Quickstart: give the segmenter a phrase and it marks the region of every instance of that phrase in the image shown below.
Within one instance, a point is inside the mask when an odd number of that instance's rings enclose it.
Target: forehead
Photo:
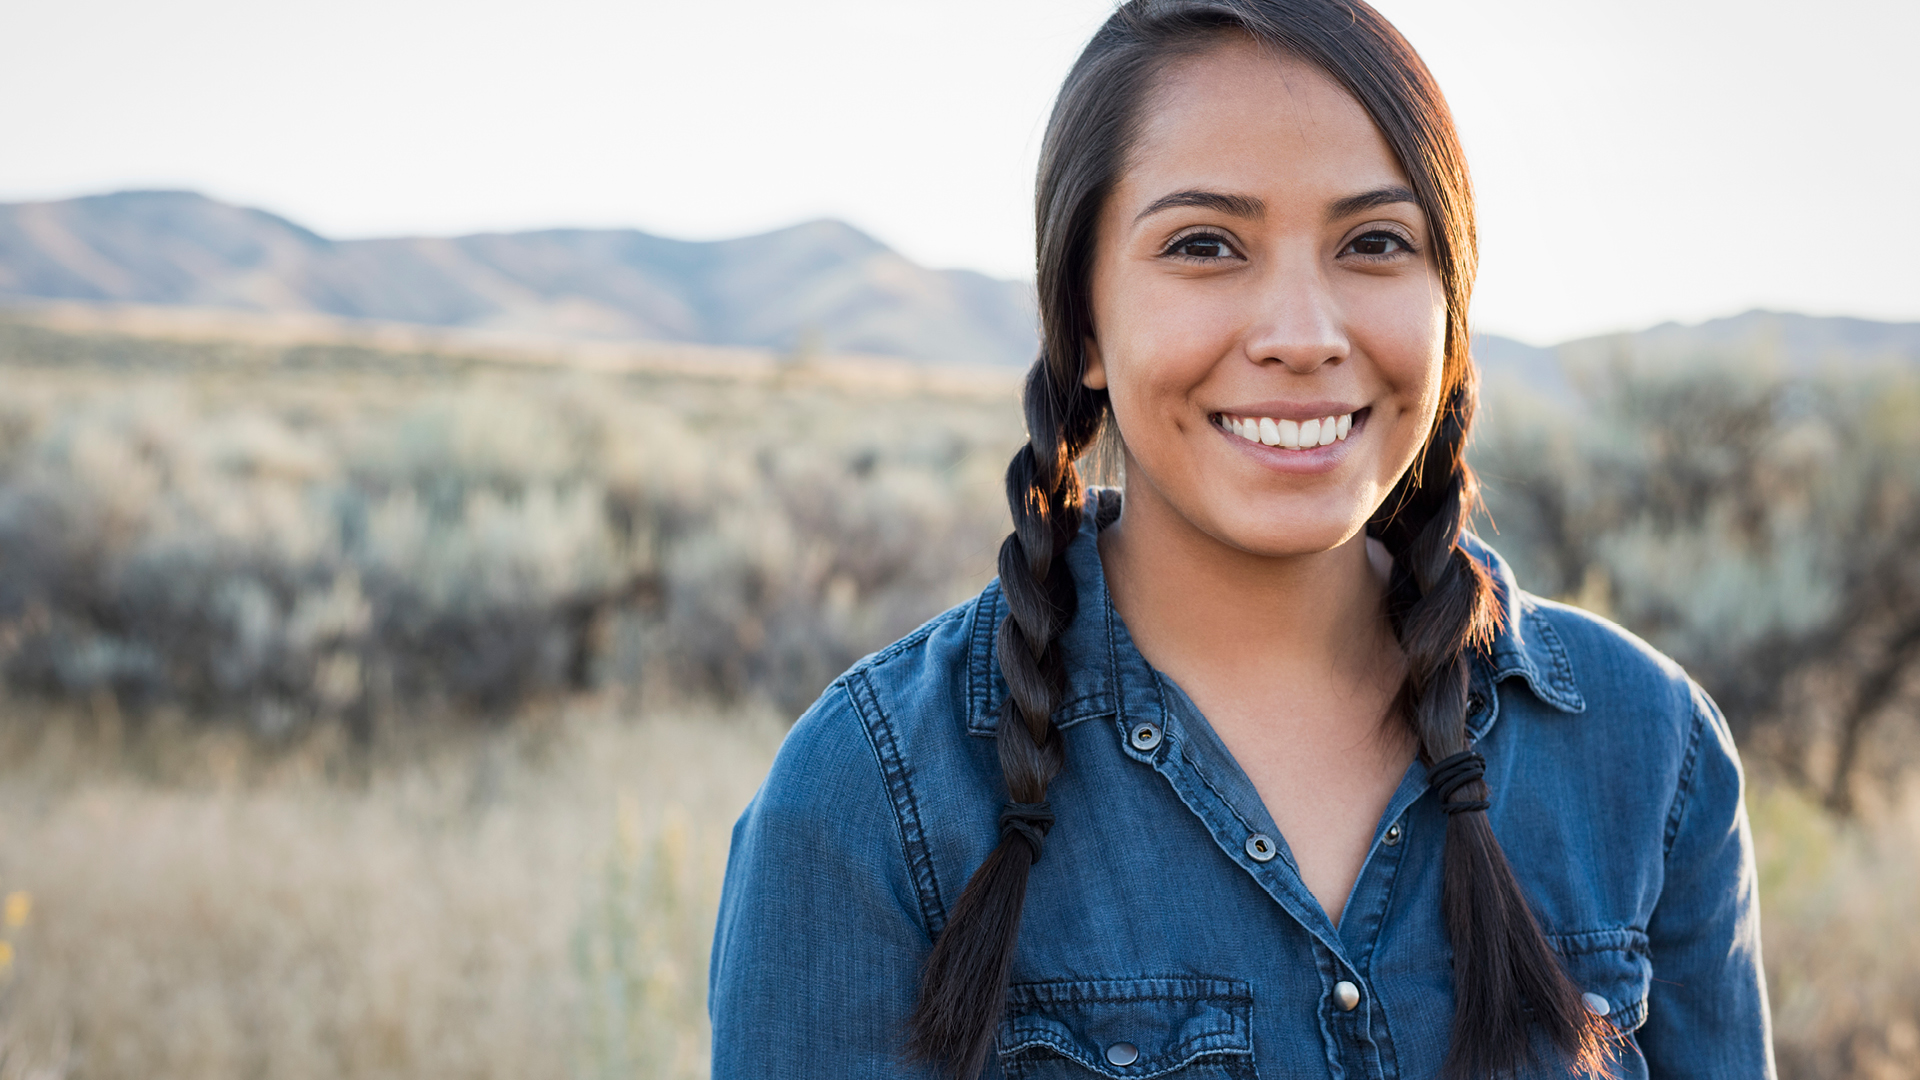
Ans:
[[[1408,180],[1390,146],[1360,103],[1317,67],[1249,40],[1233,40],[1167,65],[1148,98],[1119,188],[1138,197],[1155,198],[1167,185],[1241,191],[1270,200],[1276,196],[1334,198]]]

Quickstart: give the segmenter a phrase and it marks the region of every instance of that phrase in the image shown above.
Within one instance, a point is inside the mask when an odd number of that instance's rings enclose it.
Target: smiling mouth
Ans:
[[[1247,441],[1288,450],[1312,450],[1346,440],[1352,431],[1357,418],[1363,419],[1369,410],[1364,408],[1350,413],[1302,421],[1264,417],[1243,417],[1225,413],[1215,414],[1212,419],[1215,425],[1232,434]]]

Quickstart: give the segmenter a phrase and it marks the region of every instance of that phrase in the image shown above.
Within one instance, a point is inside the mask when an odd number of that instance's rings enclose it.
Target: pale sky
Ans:
[[[823,216],[844,218],[922,263],[1031,277],[1031,181],[1042,123],[1060,79],[1109,0],[730,0],[560,0],[513,4],[481,0],[7,0],[0,16],[0,200],[60,197],[132,187],[183,187],[278,212],[334,238],[570,226],[630,226],[688,239],[735,236]],[[1920,63],[1920,5],[1900,0],[1603,0],[1379,0],[1436,71],[1462,129],[1480,193],[1483,262],[1474,315],[1478,327],[1541,343],[1672,319],[1692,321],[1756,307],[1920,321]]]

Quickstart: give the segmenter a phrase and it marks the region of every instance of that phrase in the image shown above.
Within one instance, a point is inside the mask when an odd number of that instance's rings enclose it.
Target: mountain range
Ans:
[[[629,229],[560,229],[441,238],[330,239],[277,215],[183,191],[129,191],[62,200],[0,204],[0,304],[71,302],[298,314],[573,339],[671,342],[873,355],[939,363],[1025,365],[1037,349],[1033,286],[966,271],[923,268],[846,223],[823,219],[744,238],[705,242],[676,240]],[[1672,324],[1540,347],[1488,334],[1475,337],[1475,356],[1491,379],[1519,379],[1555,397],[1571,393],[1568,371],[1626,357],[1637,363],[1678,363],[1706,355],[1757,357],[1793,373],[1890,362],[1920,365],[1920,324],[1753,311],[1694,325]]]
[[[1818,316],[1754,309],[1741,314],[1692,324],[1669,322],[1633,332],[1591,336],[1544,348],[1489,334],[1475,335],[1473,354],[1483,376],[1493,383],[1523,384],[1536,393],[1569,402],[1579,397],[1573,384],[1587,373],[1618,367],[1644,374],[1704,363],[1730,363],[1795,377],[1897,365],[1920,369],[1920,323],[1876,321],[1852,317]]]
[[[571,338],[666,341],[869,354],[935,362],[1025,364],[1035,353],[1036,334],[1032,286],[966,271],[924,269],[847,224],[825,219],[745,238],[708,242],[673,240],[634,230],[561,229],[442,238],[331,240],[277,215],[181,191],[130,191],[56,201],[0,204],[0,302],[71,301],[306,313],[346,318]]]

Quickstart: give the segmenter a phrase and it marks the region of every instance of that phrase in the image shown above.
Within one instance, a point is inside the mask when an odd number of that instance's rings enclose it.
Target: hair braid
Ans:
[[[1423,455],[1376,517],[1374,531],[1395,558],[1388,604],[1408,669],[1396,703],[1415,733],[1428,766],[1468,749],[1469,654],[1488,645],[1501,617],[1488,572],[1458,544],[1477,501],[1477,482],[1463,455],[1474,402],[1472,371],[1467,368],[1452,392]],[[1572,1067],[1591,1073],[1606,1072],[1606,1029],[1587,1010],[1541,931],[1484,812],[1448,813],[1443,858],[1442,909],[1453,956],[1454,1030],[1443,1075],[1451,1080],[1472,1080],[1516,1074],[1530,1057],[1529,1025],[1536,1024]],[[1456,801],[1474,802],[1490,798],[1485,781],[1474,780],[1459,789]]]
[[[1029,440],[1012,458],[1005,479],[1014,528],[999,550],[1000,583],[1009,611],[997,630],[996,657],[1009,691],[1000,713],[997,738],[999,760],[1011,802],[1035,808],[1046,802],[1048,785],[1064,765],[1064,744],[1051,722],[1066,687],[1067,665],[1057,640],[1077,611],[1077,595],[1064,555],[1081,523],[1081,486],[1073,462],[1095,438],[1105,417],[1105,395],[1080,386],[1077,366],[1054,365],[1044,355],[1028,373],[1024,397]],[[978,1076],[991,1050],[1012,965],[1030,869],[1039,857],[1039,845],[1026,828],[1003,821],[1001,840],[967,883],[927,961],[911,1026],[910,1053],[943,1064],[959,1079]],[[1052,818],[1044,816],[1036,828],[1044,836]]]

